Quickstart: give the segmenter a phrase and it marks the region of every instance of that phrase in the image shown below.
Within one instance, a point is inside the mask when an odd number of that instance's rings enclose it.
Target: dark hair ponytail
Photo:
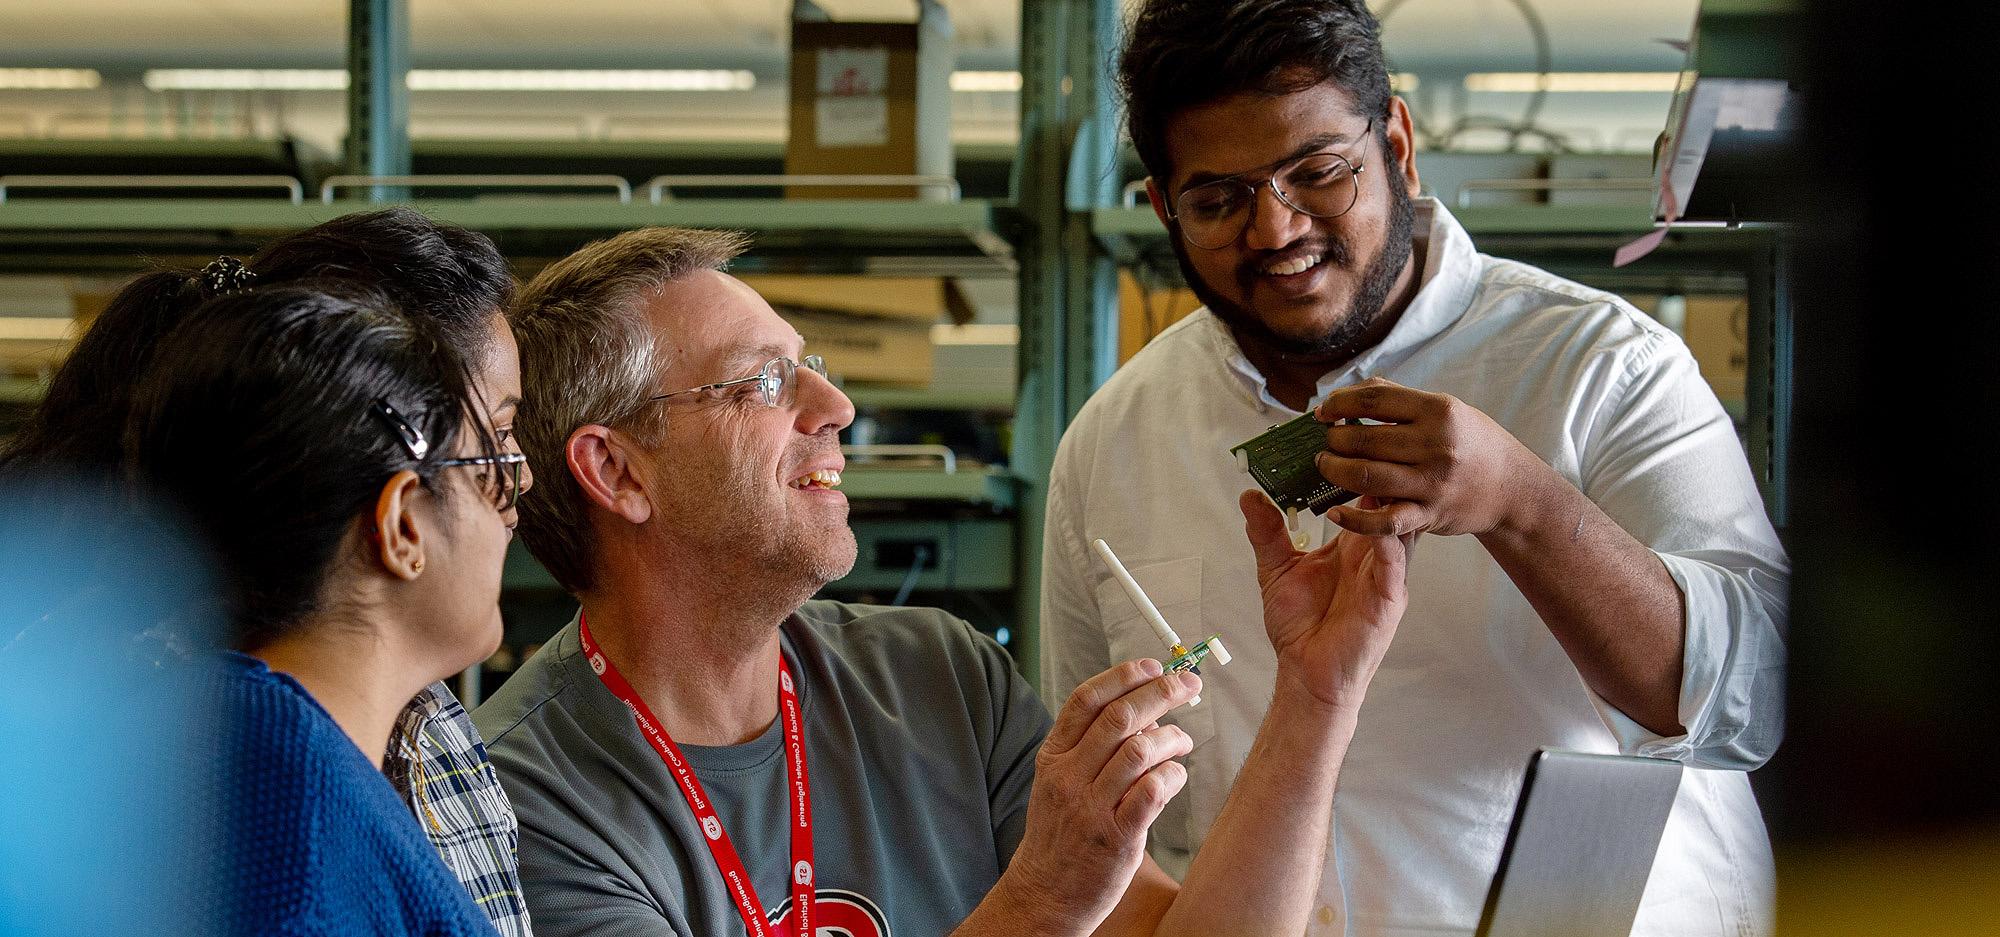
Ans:
[[[477,429],[481,455],[497,451],[462,357],[427,318],[406,314],[379,295],[298,287],[275,287],[222,296],[201,305],[159,343],[154,365],[135,387],[124,435],[125,459],[136,485],[178,507],[215,550],[226,584],[234,645],[245,650],[263,646],[318,609],[325,579],[347,534],[373,506],[386,479],[405,469],[416,471],[430,491],[442,496],[447,487],[435,483],[439,460],[451,457],[467,424]],[[384,403],[430,444],[421,457],[377,410]]]
[[[120,453],[119,429],[123,426],[132,382],[150,360],[154,346],[181,320],[183,312],[201,301],[200,286],[186,271],[165,270],[143,274],[125,285],[82,336],[50,383],[43,399],[0,454],[0,469],[61,466],[108,473],[117,463]]]

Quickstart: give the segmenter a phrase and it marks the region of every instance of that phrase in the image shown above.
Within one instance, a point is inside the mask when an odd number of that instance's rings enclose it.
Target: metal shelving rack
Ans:
[[[646,224],[730,227],[753,232],[759,245],[746,267],[768,264],[792,271],[854,272],[865,258],[913,258],[1019,278],[1018,386],[1013,397],[864,390],[878,405],[1015,411],[1008,479],[978,483],[1009,485],[1016,526],[1012,540],[1015,655],[1031,681],[1037,676],[1040,557],[1048,475],[1063,428],[1116,367],[1117,269],[1166,257],[1165,233],[1148,207],[1121,207],[1120,116],[1109,71],[1121,19],[1118,0],[1023,0],[1020,133],[1010,198],[945,201],[837,201],[724,198],[676,201],[518,195],[410,202],[433,217],[491,234],[512,257],[554,257],[594,238]],[[0,203],[0,270],[95,271],[131,269],[135,257],[199,262],[218,253],[248,251],[271,236],[396,199],[406,191],[386,185],[357,190],[366,197],[294,205],[287,199],[9,199]],[[1783,254],[1770,232],[1691,229],[1676,237],[1639,276],[1728,277],[1744,283],[1752,305],[1750,410],[1753,454],[1780,522],[1789,379],[1789,310],[1772,284]],[[358,133],[343,169],[368,176],[405,175],[412,163],[403,86],[408,25],[406,0],[351,0],[350,114]],[[1503,205],[1454,210],[1484,250],[1537,263],[1606,288],[1610,250],[1652,224],[1644,206]]]

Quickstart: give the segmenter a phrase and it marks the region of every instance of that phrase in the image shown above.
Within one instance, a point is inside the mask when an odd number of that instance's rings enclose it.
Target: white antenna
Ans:
[[[1152,627],[1161,640],[1177,653],[1185,653],[1181,640],[1105,541],[1101,539],[1094,539],[1092,546],[1138,609],[1143,617]]]

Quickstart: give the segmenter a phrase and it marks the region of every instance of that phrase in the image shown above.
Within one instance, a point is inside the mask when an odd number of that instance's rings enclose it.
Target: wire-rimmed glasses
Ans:
[[[796,372],[800,366],[823,377],[828,375],[822,355],[807,355],[799,363],[784,355],[766,361],[758,373],[745,377],[708,384],[651,397],[649,401],[659,401],[686,395],[699,395],[705,399],[722,399],[741,392],[743,388],[755,386],[767,407],[789,406],[795,398],[797,385]]]
[[[1251,217],[1258,189],[1266,184],[1289,209],[1315,218],[1333,218],[1347,213],[1358,200],[1358,178],[1364,169],[1359,156],[1352,161],[1336,153],[1322,151],[1295,157],[1276,164],[1189,187],[1173,198],[1168,216],[1178,223],[1182,237],[1195,247],[1214,251],[1232,243],[1245,231]],[[1253,183],[1242,178],[1269,167],[1269,176]],[[1363,143],[1372,136],[1372,119],[1363,132]]]

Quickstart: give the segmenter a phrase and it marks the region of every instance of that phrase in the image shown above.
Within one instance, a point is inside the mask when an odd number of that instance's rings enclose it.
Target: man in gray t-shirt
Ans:
[[[883,608],[814,601],[783,623],[779,639],[806,717],[819,926],[843,928],[854,937],[885,937],[889,920],[906,934],[945,934],[966,918],[999,878],[1024,831],[1035,754],[1050,723],[1046,711],[996,643],[934,609]],[[698,826],[664,764],[582,655],[574,622],[549,641],[478,712],[478,721],[519,812],[535,818],[523,833],[521,855],[538,920],[571,923],[552,932],[657,934],[663,919],[677,936],[742,930]],[[775,920],[789,914],[788,799],[779,724],[747,743],[721,747],[681,746]]]
[[[1293,551],[1275,507],[1254,497],[1243,502],[1271,646],[1234,651],[1277,658],[1271,710],[1199,855],[1178,884],[1144,854],[1148,829],[1187,777],[1178,761],[1194,744],[1172,715],[1199,691],[1202,679],[1146,659],[1122,663],[1082,683],[1051,720],[997,646],[936,610],[871,608],[808,601],[855,562],[837,435],[855,411],[796,333],[750,287],[720,271],[745,242],[728,233],[655,228],[626,232],[552,264],[525,287],[509,313],[522,351],[525,395],[516,425],[539,480],[521,507],[527,545],[582,606],[578,617],[475,713],[520,819],[522,887],[543,937],[590,934],[708,937],[794,933],[809,904],[814,935],[1113,937],[1300,933],[1307,925],[1337,778],[1363,693],[1404,609],[1404,543],[1351,537],[1308,555]]]

